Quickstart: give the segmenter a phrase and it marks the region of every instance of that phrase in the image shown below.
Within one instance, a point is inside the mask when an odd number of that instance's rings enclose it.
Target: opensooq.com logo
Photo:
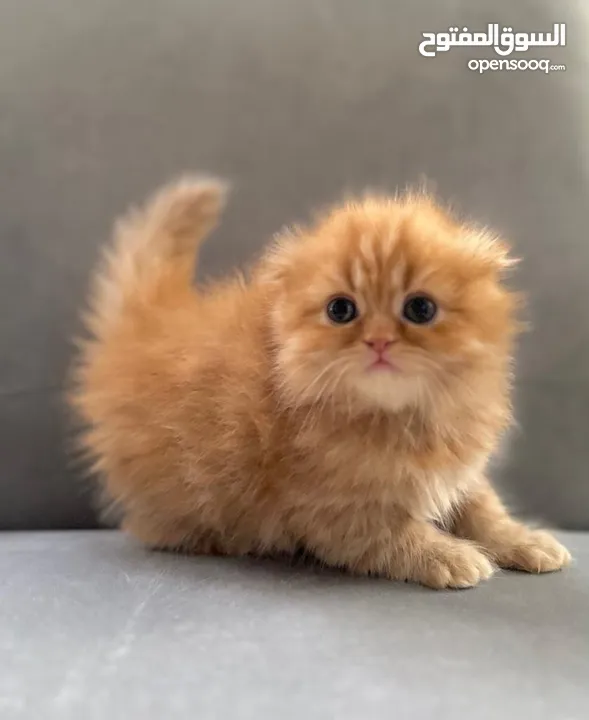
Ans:
[[[566,45],[566,25],[562,23],[554,24],[552,32],[514,32],[512,27],[503,27],[501,33],[497,23],[489,23],[486,32],[470,32],[466,26],[460,32],[458,27],[450,27],[447,32],[434,33],[430,32],[422,33],[424,39],[419,46],[419,51],[422,56],[429,57],[435,57],[438,52],[446,52],[455,47],[492,47],[497,55],[505,57],[515,52],[524,52],[534,47],[553,47]]]

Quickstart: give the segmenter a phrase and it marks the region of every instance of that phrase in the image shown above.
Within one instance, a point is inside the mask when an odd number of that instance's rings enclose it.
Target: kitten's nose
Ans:
[[[364,340],[365,344],[371,348],[380,355],[382,355],[388,347],[392,345],[394,341],[390,339],[384,338],[378,338],[374,339],[368,339]]]

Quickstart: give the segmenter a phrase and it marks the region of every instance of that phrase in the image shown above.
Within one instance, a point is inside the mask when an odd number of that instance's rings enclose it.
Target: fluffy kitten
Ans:
[[[505,245],[480,229],[459,223],[421,194],[392,199],[373,197],[334,208],[311,226],[280,237],[253,268],[248,281],[240,276],[197,289],[191,283],[197,245],[216,223],[224,192],[217,182],[186,179],[161,191],[147,206],[121,220],[94,289],[87,325],[94,337],[83,346],[73,401],[89,428],[84,441],[110,496],[124,513],[123,527],[150,546],[200,553],[245,554],[306,549],[327,564],[419,582],[434,588],[473,586],[493,573],[494,565],[534,572],[553,571],[568,563],[571,555],[548,533],[530,530],[509,516],[485,476],[486,463],[510,420],[510,369],[517,297],[502,286],[501,275],[510,262]]]

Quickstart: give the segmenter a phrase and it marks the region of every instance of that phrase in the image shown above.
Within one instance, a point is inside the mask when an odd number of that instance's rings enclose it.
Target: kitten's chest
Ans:
[[[340,428],[338,432],[330,432],[322,437],[306,438],[306,453],[313,467],[305,470],[306,479],[318,501],[335,493],[342,502],[347,501],[357,514],[366,509],[372,513],[375,507],[380,507],[386,515],[387,508],[402,508],[412,515],[439,520],[444,519],[475,480],[480,460],[473,448],[457,447],[457,441],[428,435],[417,437],[405,433],[403,428],[375,427],[352,432]]]

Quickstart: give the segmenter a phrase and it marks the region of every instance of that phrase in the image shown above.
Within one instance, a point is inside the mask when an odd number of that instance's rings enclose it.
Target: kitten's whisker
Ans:
[[[302,425],[301,432],[307,431],[309,422],[316,413],[320,413],[325,411],[330,400],[333,400],[333,392],[348,369],[347,358],[338,358],[327,365],[308,387],[304,394],[306,394],[310,388],[317,385],[318,381],[325,377],[327,373],[343,363],[344,365],[339,374],[327,378],[321,387],[316,390],[316,400],[311,403]]]
[[[342,379],[348,370],[348,365],[346,364],[340,373],[332,378],[332,385],[329,391],[328,400],[334,401],[335,397],[335,391],[338,387]],[[348,408],[350,398],[349,393],[346,397]]]
[[[323,369],[314,379],[303,391],[302,395],[308,395],[311,391],[322,378],[330,371],[335,368],[338,364],[343,362],[348,359],[339,357],[332,361],[326,366]]]
[[[337,358],[326,366],[313,380],[305,389],[301,394],[301,400],[296,407],[301,407],[305,399],[309,394],[311,389],[316,386],[323,377],[340,362],[344,359],[342,358]],[[308,410],[302,423],[300,433],[306,432],[308,423],[316,409],[316,403],[314,399],[309,405]],[[323,388],[317,394],[317,400],[321,398],[323,392]]]

